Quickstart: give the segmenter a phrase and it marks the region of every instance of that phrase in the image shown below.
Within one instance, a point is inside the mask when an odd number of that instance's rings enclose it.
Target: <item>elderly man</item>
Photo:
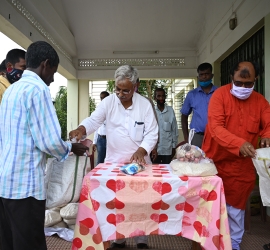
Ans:
[[[150,155],[151,150],[155,147],[158,137],[158,126],[151,103],[144,97],[135,92],[137,85],[138,74],[136,69],[129,65],[125,65],[118,68],[115,73],[115,94],[109,96],[102,101],[94,112],[80,124],[78,128],[70,132],[70,139],[76,138],[78,140],[92,133],[100,127],[106,119],[106,126],[107,148],[105,162],[118,163],[132,162],[134,161],[140,164],[151,164]],[[135,238],[138,248],[148,249],[146,236],[140,237]],[[111,248],[125,248],[125,240],[120,240],[112,244]]]
[[[260,94],[253,90],[258,74],[258,69],[255,63],[244,61],[236,64],[232,69],[231,73],[232,83],[228,84],[217,89],[210,100],[208,114],[208,121],[202,149],[204,150],[207,156],[213,160],[218,170],[218,175],[223,179],[232,243],[232,248],[239,250],[244,230],[244,213],[247,200],[254,186],[256,177],[254,168],[251,157],[255,157],[256,153],[255,149],[258,143],[258,138],[260,137],[259,147],[269,147],[270,143],[270,109],[269,102]]]

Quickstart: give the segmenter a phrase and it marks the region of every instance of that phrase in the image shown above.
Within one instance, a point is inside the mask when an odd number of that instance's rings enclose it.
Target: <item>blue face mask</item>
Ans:
[[[212,79],[209,80],[204,82],[199,81],[199,85],[202,87],[206,87],[210,85],[212,83]]]

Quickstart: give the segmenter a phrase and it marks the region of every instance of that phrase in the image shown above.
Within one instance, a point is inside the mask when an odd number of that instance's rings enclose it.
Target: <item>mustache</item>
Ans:
[[[122,97],[116,96],[120,99],[126,99],[126,97]]]

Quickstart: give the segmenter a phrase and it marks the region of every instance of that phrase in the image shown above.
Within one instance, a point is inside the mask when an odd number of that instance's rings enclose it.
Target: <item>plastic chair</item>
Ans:
[[[259,186],[256,185],[252,191],[248,199],[246,204],[245,215],[244,222],[245,232],[249,233],[250,235],[251,231],[251,222],[250,224],[251,216],[251,209],[250,205],[251,201],[251,197],[256,196],[260,196]],[[263,206],[261,198],[260,199],[260,211],[261,221],[266,222],[266,207]]]
[[[93,141],[89,139],[86,139],[82,141],[79,141],[84,145],[88,147],[89,147],[89,151],[86,151],[87,156],[90,158],[90,169],[89,171],[93,169],[94,167],[94,154],[92,150],[92,147],[91,147],[93,143]],[[91,154],[89,153],[92,152]]]

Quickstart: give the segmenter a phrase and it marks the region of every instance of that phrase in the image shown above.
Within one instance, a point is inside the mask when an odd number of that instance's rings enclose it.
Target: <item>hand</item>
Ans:
[[[72,143],[71,153],[72,151],[75,154],[79,156],[83,156],[86,151],[89,150],[89,147],[86,146],[81,143]]]
[[[70,142],[74,137],[78,143],[79,140],[80,141],[84,134],[85,136],[86,134],[86,130],[84,126],[80,126],[75,130],[73,130],[69,132],[69,136]]]
[[[240,153],[245,157],[249,157],[256,158],[256,152],[252,144],[248,142],[245,142],[240,148]]]
[[[138,149],[133,155],[130,159],[130,162],[135,162],[141,165],[145,165],[146,163],[144,157],[147,153],[145,149],[141,147],[138,148]]]
[[[151,153],[151,158],[153,162],[156,160],[158,155],[157,150],[158,149],[154,148]]]
[[[172,148],[172,152],[171,159],[173,159],[175,155],[176,151],[176,149],[174,148]]]
[[[268,147],[270,146],[270,138],[262,138],[260,142],[260,146],[261,148]]]
[[[92,148],[92,152],[95,152],[97,148],[95,143],[94,145],[93,143]]]

